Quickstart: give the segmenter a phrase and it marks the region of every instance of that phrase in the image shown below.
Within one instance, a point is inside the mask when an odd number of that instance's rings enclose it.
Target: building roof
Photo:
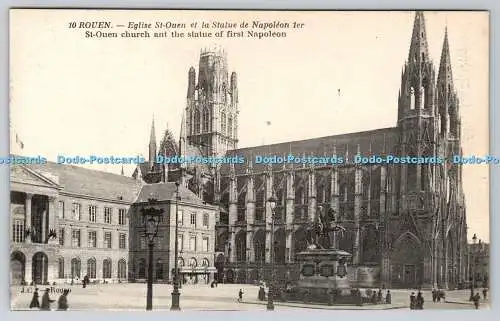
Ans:
[[[156,198],[158,202],[165,201],[171,201],[175,200],[177,185],[173,182],[160,183],[143,185],[139,194],[137,198],[136,203],[141,203],[148,202],[148,199],[152,198]],[[203,205],[205,204],[198,196],[191,191],[185,187],[181,185],[179,188],[179,195],[182,200],[179,201],[189,203]]]
[[[329,136],[275,144],[258,146],[233,150],[227,152],[226,156],[230,157],[236,155],[244,157],[245,164],[235,164],[235,174],[244,174],[250,160],[253,162],[253,170],[257,172],[266,171],[266,164],[254,164],[255,156],[281,156],[292,154],[297,157],[307,156],[311,156],[321,157],[325,156],[330,157],[335,154],[339,157],[345,157],[346,149],[350,158],[357,153],[358,146],[362,155],[377,155],[390,154],[395,152],[395,147],[399,140],[399,133],[397,127],[392,127],[368,131]],[[226,176],[229,172],[229,165],[223,165],[220,172]],[[283,164],[273,164],[273,170],[279,170],[283,168]],[[302,164],[293,164],[294,167],[302,167]]]
[[[59,164],[52,162],[48,162],[45,164],[33,164],[27,165],[28,168],[42,175],[47,172],[49,175],[58,177],[58,183],[62,188],[62,192],[87,196],[95,198],[114,200],[129,202],[134,202],[140,190],[140,182],[132,178],[107,172],[90,169],[72,165]]]

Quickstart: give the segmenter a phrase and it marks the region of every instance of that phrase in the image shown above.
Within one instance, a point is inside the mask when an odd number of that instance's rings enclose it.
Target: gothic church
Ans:
[[[238,86],[236,72],[229,74],[226,52],[219,50],[201,50],[198,73],[191,67],[188,73],[187,102],[178,141],[168,129],[157,147],[153,124],[151,132],[149,162],[139,166],[132,176],[147,183],[180,180],[206,202],[218,205],[220,209],[216,229],[216,265],[220,282],[249,283],[270,277],[270,248],[275,252],[276,279],[287,281],[296,278],[295,254],[307,247],[306,223],[314,220],[320,210],[333,209],[338,221],[346,228],[346,232],[336,236],[335,245],[353,254],[350,277],[361,286],[412,287],[428,287],[455,288],[466,281],[467,230],[465,201],[462,186],[462,169],[460,165],[385,165],[357,165],[350,163],[332,166],[316,165],[270,166],[253,164],[212,166],[204,165],[161,166],[153,162],[155,155],[201,155],[205,156],[242,155],[249,161],[253,155],[340,155],[347,157],[357,154],[365,155],[438,156],[445,158],[462,153],[459,102],[453,81],[447,30],[445,32],[437,75],[429,53],[423,12],[416,12],[407,62],[403,66],[397,103],[398,111],[395,127],[247,148],[238,149]],[[277,197],[275,228],[271,230],[271,209],[267,200],[274,192]],[[274,233],[275,245],[271,244],[271,233]]]

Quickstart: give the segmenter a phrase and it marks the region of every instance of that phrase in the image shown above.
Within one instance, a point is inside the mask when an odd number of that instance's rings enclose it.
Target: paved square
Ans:
[[[121,284],[91,285],[84,289],[79,285],[53,286],[54,290],[66,288],[71,288],[68,300],[70,310],[145,310],[146,302],[146,284],[136,284]],[[258,287],[250,285],[226,284],[219,284],[217,288],[212,288],[208,285],[186,285],[181,290],[180,306],[184,310],[227,310],[231,311],[264,310],[266,302],[257,301]],[[408,309],[409,294],[412,290],[392,290],[392,305],[385,305],[356,307],[352,306],[329,306],[285,303],[276,302],[275,310],[298,310],[307,311],[307,308],[324,309]],[[473,309],[473,304],[467,301],[469,295],[469,291],[447,291],[447,300],[453,303],[432,303],[431,295],[428,291],[424,292],[425,302],[424,309]],[[155,284],[153,288],[153,310],[170,310],[172,286],[165,284]],[[22,287],[11,287],[11,310],[29,310],[29,305],[32,298],[33,287],[25,287],[22,293]],[[237,302],[239,288],[244,291],[242,304]],[[60,294],[54,291],[50,296],[52,300],[57,300]],[[489,302],[482,301],[481,308],[489,308]],[[46,286],[39,286],[40,299]],[[56,309],[57,305],[54,301],[52,308]]]

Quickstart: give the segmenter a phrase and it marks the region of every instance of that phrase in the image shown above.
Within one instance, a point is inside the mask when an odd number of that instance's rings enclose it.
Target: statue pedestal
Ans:
[[[354,291],[350,284],[347,273],[347,262],[353,257],[350,253],[337,249],[324,249],[311,248],[297,254],[297,260],[300,264],[300,276],[294,288],[295,300],[306,303],[319,303],[332,305],[337,304],[359,304],[360,298]]]

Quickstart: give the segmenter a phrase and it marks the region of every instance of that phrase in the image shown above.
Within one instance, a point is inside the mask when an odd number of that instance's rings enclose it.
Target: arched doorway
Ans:
[[[34,254],[33,258],[32,267],[33,279],[36,284],[44,284],[48,282],[48,258],[46,254],[42,252],[38,252]]]
[[[80,258],[73,258],[71,261],[71,278],[74,279],[76,278],[77,279],[81,278],[81,262]]]
[[[25,278],[25,268],[26,258],[25,256],[22,252],[16,251],[11,254],[10,268],[11,274],[11,285],[21,285],[26,281]]]
[[[419,240],[414,234],[408,233],[404,233],[396,242],[393,247],[390,260],[391,262],[391,279],[392,287],[409,288],[416,288],[421,285],[422,281],[423,265],[422,252]]]

